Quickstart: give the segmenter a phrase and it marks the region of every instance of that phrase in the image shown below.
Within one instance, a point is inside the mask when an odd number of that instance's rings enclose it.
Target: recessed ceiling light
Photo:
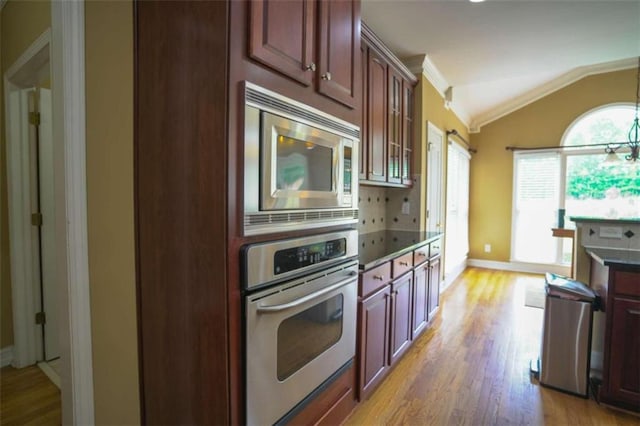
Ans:
[[[478,3],[483,2],[486,0],[468,0],[473,3]]]

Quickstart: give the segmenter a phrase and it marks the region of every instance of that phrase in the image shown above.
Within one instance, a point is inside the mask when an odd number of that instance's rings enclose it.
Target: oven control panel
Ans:
[[[293,278],[324,268],[333,266],[346,260],[358,257],[358,232],[354,229],[347,229],[333,232],[253,244],[243,246],[241,250],[242,262],[242,284],[244,289],[250,291]]]
[[[293,247],[281,250],[275,252],[273,264],[274,270],[274,275],[285,273],[346,255],[346,238],[338,239]]]

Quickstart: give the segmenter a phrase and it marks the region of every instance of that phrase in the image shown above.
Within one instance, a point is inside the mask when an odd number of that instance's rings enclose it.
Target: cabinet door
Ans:
[[[390,341],[391,345],[389,363],[390,365],[396,362],[403,353],[409,348],[411,341],[412,329],[411,325],[412,313],[411,309],[412,303],[412,289],[413,275],[409,272],[391,284],[391,334]]]
[[[360,324],[359,335],[359,383],[360,399],[378,383],[384,376],[388,367],[389,330],[390,320],[390,285],[386,287],[359,303],[359,320]]]
[[[401,183],[405,185],[412,185],[412,162],[413,140],[414,131],[413,124],[414,110],[413,85],[409,82],[403,79],[402,86],[402,127],[401,136],[402,140],[401,179]]]
[[[429,270],[428,285],[429,289],[428,306],[428,318],[431,322],[433,316],[439,305],[439,295],[440,273],[440,257],[429,259]]]
[[[319,51],[318,62],[319,71],[318,88],[319,92],[349,107],[353,108],[360,103],[357,97],[359,93],[360,73],[360,0],[324,0],[319,2],[319,30],[320,36],[318,46]]]
[[[387,65],[385,61],[371,49],[369,49],[368,62],[368,127],[367,131],[369,150],[368,157],[369,161],[368,180],[386,182],[387,137],[387,121],[386,117],[387,93]]]
[[[361,140],[359,152],[359,180],[367,180],[368,160],[368,134],[367,130],[368,116],[367,112],[368,110],[368,94],[367,90],[368,84],[368,76],[367,55],[368,49],[366,45],[362,42],[361,51],[361,71],[361,90],[362,95],[361,114],[362,119],[361,126]]]
[[[387,125],[388,137],[388,158],[387,163],[388,167],[387,174],[387,181],[391,183],[401,183],[401,161],[402,157],[401,136],[402,123],[401,110],[402,84],[402,77],[389,66],[388,89]]]
[[[307,86],[312,83],[316,65],[313,61],[314,55],[315,13],[315,4],[313,0],[259,0],[250,2],[250,21],[249,55],[253,58],[297,81]]]
[[[613,313],[611,333],[610,358],[608,363],[609,373],[608,393],[609,397],[632,405],[636,407],[640,406],[640,301],[614,297],[612,309]]]
[[[428,270],[428,264],[425,264],[415,269],[414,276],[414,281],[413,285],[414,289],[413,309],[412,332],[412,340],[416,338],[426,327],[428,319],[428,279],[427,274]]]

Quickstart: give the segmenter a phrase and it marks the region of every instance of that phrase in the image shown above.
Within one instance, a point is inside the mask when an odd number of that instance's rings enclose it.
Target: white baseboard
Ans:
[[[565,266],[544,264],[540,264],[520,262],[505,262],[476,259],[468,259],[467,264],[469,266],[491,269],[504,270],[508,271],[543,274],[549,272],[561,275],[568,276],[570,275],[570,266]]]
[[[441,285],[440,291],[441,293],[448,289],[450,285],[454,282],[467,267],[467,259],[465,258],[461,263],[453,268],[449,273],[445,274],[444,279]]]
[[[9,347],[2,348],[0,351],[0,367],[5,367],[11,365],[11,364],[13,360],[13,346],[7,346]]]
[[[38,362],[37,365],[53,383],[60,389],[61,389],[60,375],[46,362]]]

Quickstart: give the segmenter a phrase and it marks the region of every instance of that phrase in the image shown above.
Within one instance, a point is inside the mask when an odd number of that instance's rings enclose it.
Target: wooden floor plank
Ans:
[[[60,391],[36,365],[20,369],[5,367],[0,370],[0,425],[61,425],[61,400]]]
[[[474,268],[468,268],[456,283],[442,295],[440,312],[431,326],[414,344],[378,389],[365,401],[358,405],[346,422],[347,425],[499,425],[516,424],[539,425],[640,425],[640,418],[599,405],[592,399],[584,399],[542,387],[529,375],[529,360],[537,357],[540,349],[543,310],[524,306],[525,293],[528,285],[543,285],[543,276]]]

